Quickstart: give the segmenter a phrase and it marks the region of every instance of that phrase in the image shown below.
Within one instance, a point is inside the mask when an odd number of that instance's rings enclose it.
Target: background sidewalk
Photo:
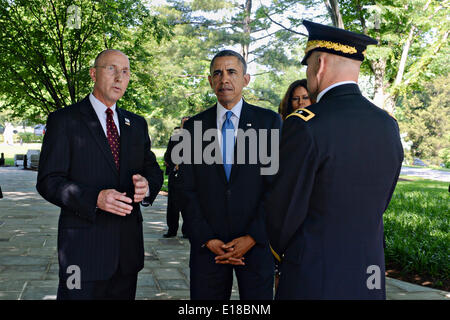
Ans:
[[[58,264],[56,248],[59,208],[45,201],[37,192],[35,188],[37,172],[9,167],[0,167],[0,183],[4,197],[0,202],[0,300],[55,299],[58,282]],[[143,208],[144,230],[145,266],[139,274],[136,299],[189,299],[189,241],[178,237],[166,239],[161,236],[166,232],[166,212],[167,198],[159,195],[151,207]],[[450,299],[450,293],[387,278],[387,298],[392,300],[403,299]],[[235,280],[233,288],[232,299],[239,299]]]
[[[406,175],[420,177],[425,179],[438,180],[436,181],[450,182],[450,173],[449,171],[439,170],[428,168],[419,168],[404,166],[402,166],[400,175]]]

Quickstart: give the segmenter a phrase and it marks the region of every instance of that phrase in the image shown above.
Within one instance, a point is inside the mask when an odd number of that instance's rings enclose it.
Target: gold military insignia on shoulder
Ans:
[[[389,111],[385,111],[396,121],[397,121],[396,117],[390,112]]]
[[[311,119],[315,116],[315,114],[309,110],[305,108],[300,108],[295,111],[287,116],[286,119],[292,116],[296,116],[300,118],[305,121],[309,121]]]

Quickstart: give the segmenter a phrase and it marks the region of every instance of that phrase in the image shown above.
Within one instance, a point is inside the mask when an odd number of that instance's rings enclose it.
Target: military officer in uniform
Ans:
[[[280,147],[280,171],[265,202],[267,228],[272,252],[279,262],[279,283],[275,299],[385,299],[385,278],[383,221],[382,216],[388,205],[397,182],[403,158],[403,152],[396,120],[385,111],[379,108],[363,97],[357,84],[360,67],[367,45],[376,44],[376,40],[364,35],[311,22],[303,21],[310,34],[302,63],[307,65],[308,92],[317,103],[292,113],[284,123]]]

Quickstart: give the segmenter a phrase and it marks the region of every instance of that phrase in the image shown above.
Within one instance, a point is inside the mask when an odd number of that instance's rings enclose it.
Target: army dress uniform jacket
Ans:
[[[280,170],[265,204],[269,239],[274,254],[280,261],[280,281],[276,299],[385,299],[384,237],[382,216],[389,203],[399,175],[403,158],[403,152],[397,123],[388,113],[377,107],[362,96],[357,84],[345,84],[336,87],[327,92],[318,103],[297,111],[284,122],[280,150]],[[367,283],[373,269],[379,267],[378,289]]]

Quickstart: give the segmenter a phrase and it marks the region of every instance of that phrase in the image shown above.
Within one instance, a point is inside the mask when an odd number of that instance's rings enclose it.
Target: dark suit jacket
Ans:
[[[181,127],[176,127],[169,140],[166,151],[164,154],[164,160],[166,164],[166,170],[165,174],[169,176],[174,170],[175,166],[176,166],[174,162],[172,161],[171,154],[174,147],[178,142],[173,139],[173,136],[179,132],[180,128]]]
[[[102,280],[108,279],[117,269],[119,263],[124,273],[136,273],[143,267],[144,258],[142,228],[142,217],[139,204],[135,203],[132,213],[124,218],[96,208],[97,198],[100,191],[106,189],[115,189],[120,192],[125,192],[132,200],[135,193],[131,175],[139,173],[149,181],[150,197],[144,200],[152,203],[161,188],[163,176],[154,154],[150,150],[151,145],[145,120],[141,117],[116,107],[120,125],[120,172],[117,171],[107,139],[88,97],[79,102],[50,114],[47,121],[47,128],[40,157],[37,184],[37,190],[45,199],[61,208],[58,229],[58,251],[61,279],[67,277],[66,270],[69,265],[78,265],[81,270],[81,281]]]
[[[235,163],[232,167],[229,183],[227,182],[223,164],[181,164],[180,171],[183,182],[183,187],[186,203],[185,212],[185,221],[191,245],[191,266],[196,257],[204,250],[210,250],[201,246],[209,240],[217,238],[226,243],[240,236],[249,235],[253,237],[258,244],[247,253],[262,249],[255,257],[255,264],[263,258],[267,261],[266,253],[270,254],[264,223],[264,211],[262,205],[262,200],[272,176],[262,176],[260,170],[263,166],[259,160],[254,164],[248,164],[249,146],[247,141],[245,147],[247,157],[246,164],[236,164],[237,144],[235,144]],[[280,118],[272,111],[251,105],[244,101],[239,122],[239,128],[245,130],[252,128],[257,132],[258,140],[262,139],[258,129],[280,129]],[[184,128],[191,133],[192,148],[196,140],[202,139],[194,136],[194,122],[202,122],[202,135],[208,129],[217,129],[216,116],[216,105],[205,111],[191,118],[185,123]],[[254,267],[274,269],[269,258],[270,263]],[[202,142],[202,151],[212,142]],[[270,151],[270,131],[267,136],[268,144]],[[207,268],[206,264],[200,263],[198,267]],[[194,158],[194,147],[190,155]],[[246,265],[251,264],[250,260],[246,260]]]
[[[283,299],[385,299],[383,232],[382,216],[388,205],[397,182],[403,158],[403,153],[397,122],[383,110],[374,105],[362,96],[357,85],[345,84],[334,88],[327,92],[318,103],[306,108],[316,115],[307,121],[293,115],[284,122],[280,151],[280,170],[265,206],[267,213],[267,226],[271,245],[277,255],[281,257],[281,277],[277,297]],[[371,274],[366,271],[371,264],[380,267],[381,288],[369,290],[366,283]]]

